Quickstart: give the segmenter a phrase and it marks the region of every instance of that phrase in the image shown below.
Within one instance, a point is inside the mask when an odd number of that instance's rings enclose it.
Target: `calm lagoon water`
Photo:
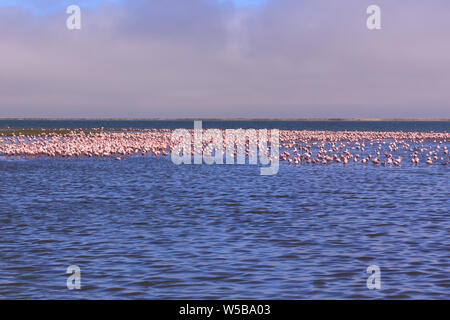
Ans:
[[[281,130],[322,130],[341,131],[348,130],[371,131],[397,131],[448,132],[450,128],[450,121],[243,121],[221,121],[205,120],[203,123],[203,128],[217,128],[222,129],[245,128],[264,128],[268,129],[277,128]],[[110,129],[133,128],[138,129],[159,128],[157,129],[165,128],[169,129],[184,128],[193,129],[193,121],[185,120],[181,121],[171,120],[164,120],[160,121],[150,120],[0,120],[0,129],[11,128],[17,129],[24,128],[29,128],[38,129],[43,128],[52,129],[67,128],[71,129],[84,128],[101,128]]]
[[[282,165],[276,176],[260,176],[257,166],[176,166],[168,159],[133,157],[122,161],[102,160],[0,159],[0,298],[107,299],[193,299],[202,298],[225,299],[396,298],[450,299],[450,293],[450,196],[448,166],[414,167],[407,164],[395,168],[356,165],[298,166]],[[270,127],[303,129],[334,130],[391,130],[448,132],[450,123],[365,123],[356,122],[278,123],[204,123],[204,127]],[[67,124],[38,123],[35,127],[125,127],[192,127],[192,122],[155,124],[138,122],[89,124],[80,121]],[[67,290],[65,271],[70,264],[81,267],[81,290]],[[366,269],[370,264],[381,267],[381,290],[368,290]],[[33,127],[29,123],[0,121],[0,127]]]

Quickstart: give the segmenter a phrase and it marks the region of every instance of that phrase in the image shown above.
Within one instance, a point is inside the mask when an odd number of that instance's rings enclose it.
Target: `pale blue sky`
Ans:
[[[69,5],[75,4],[83,8],[95,8],[105,3],[113,3],[126,5],[127,1],[131,2],[134,0],[0,0],[0,7],[21,7],[38,14],[54,12]],[[208,1],[215,1],[219,3],[224,3],[229,2],[239,8],[260,6],[266,4],[268,0],[205,0]]]
[[[272,117],[276,118],[299,117],[390,117],[450,118],[450,31],[450,2],[443,0],[420,1],[356,0],[73,0],[0,0],[0,117]],[[65,7],[71,3],[82,7],[82,30],[67,31]],[[366,7],[375,3],[382,7],[382,31],[369,31],[366,27]]]

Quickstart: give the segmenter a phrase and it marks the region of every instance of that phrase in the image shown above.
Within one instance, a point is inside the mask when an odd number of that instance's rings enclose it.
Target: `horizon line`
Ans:
[[[414,121],[418,122],[422,121],[433,122],[446,122],[450,121],[450,118],[247,118],[243,117],[239,118],[197,118],[193,117],[181,118],[122,118],[118,117],[110,118],[91,118],[87,117],[73,118],[65,118],[57,117],[53,118],[49,117],[0,117],[0,121],[17,120],[52,121],[69,121],[67,120],[77,121],[81,120],[88,121],[193,121],[197,120],[206,121],[352,121],[356,122],[361,121],[373,122],[392,121]]]

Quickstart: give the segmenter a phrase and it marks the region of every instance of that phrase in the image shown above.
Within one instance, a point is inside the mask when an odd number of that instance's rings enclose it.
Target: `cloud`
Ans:
[[[256,6],[235,6],[230,1],[186,0],[142,1],[101,2],[82,11],[82,31],[68,31],[65,26],[65,9],[37,16],[17,6],[0,9],[0,116],[89,117],[449,117],[450,99],[450,42],[450,22],[446,15],[450,6],[449,2],[437,0],[427,3],[417,0],[410,0],[407,4],[384,0],[377,1],[382,9],[382,31],[370,31],[365,27],[366,9],[373,1],[357,0],[333,1],[272,0]]]

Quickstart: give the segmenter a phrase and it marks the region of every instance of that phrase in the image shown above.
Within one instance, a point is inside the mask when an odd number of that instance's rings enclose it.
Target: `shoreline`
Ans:
[[[0,117],[0,121],[192,121],[196,120],[207,121],[264,121],[297,122],[316,122],[320,121],[325,122],[400,122],[449,122],[450,119],[440,118],[19,118],[21,117],[14,118]]]

